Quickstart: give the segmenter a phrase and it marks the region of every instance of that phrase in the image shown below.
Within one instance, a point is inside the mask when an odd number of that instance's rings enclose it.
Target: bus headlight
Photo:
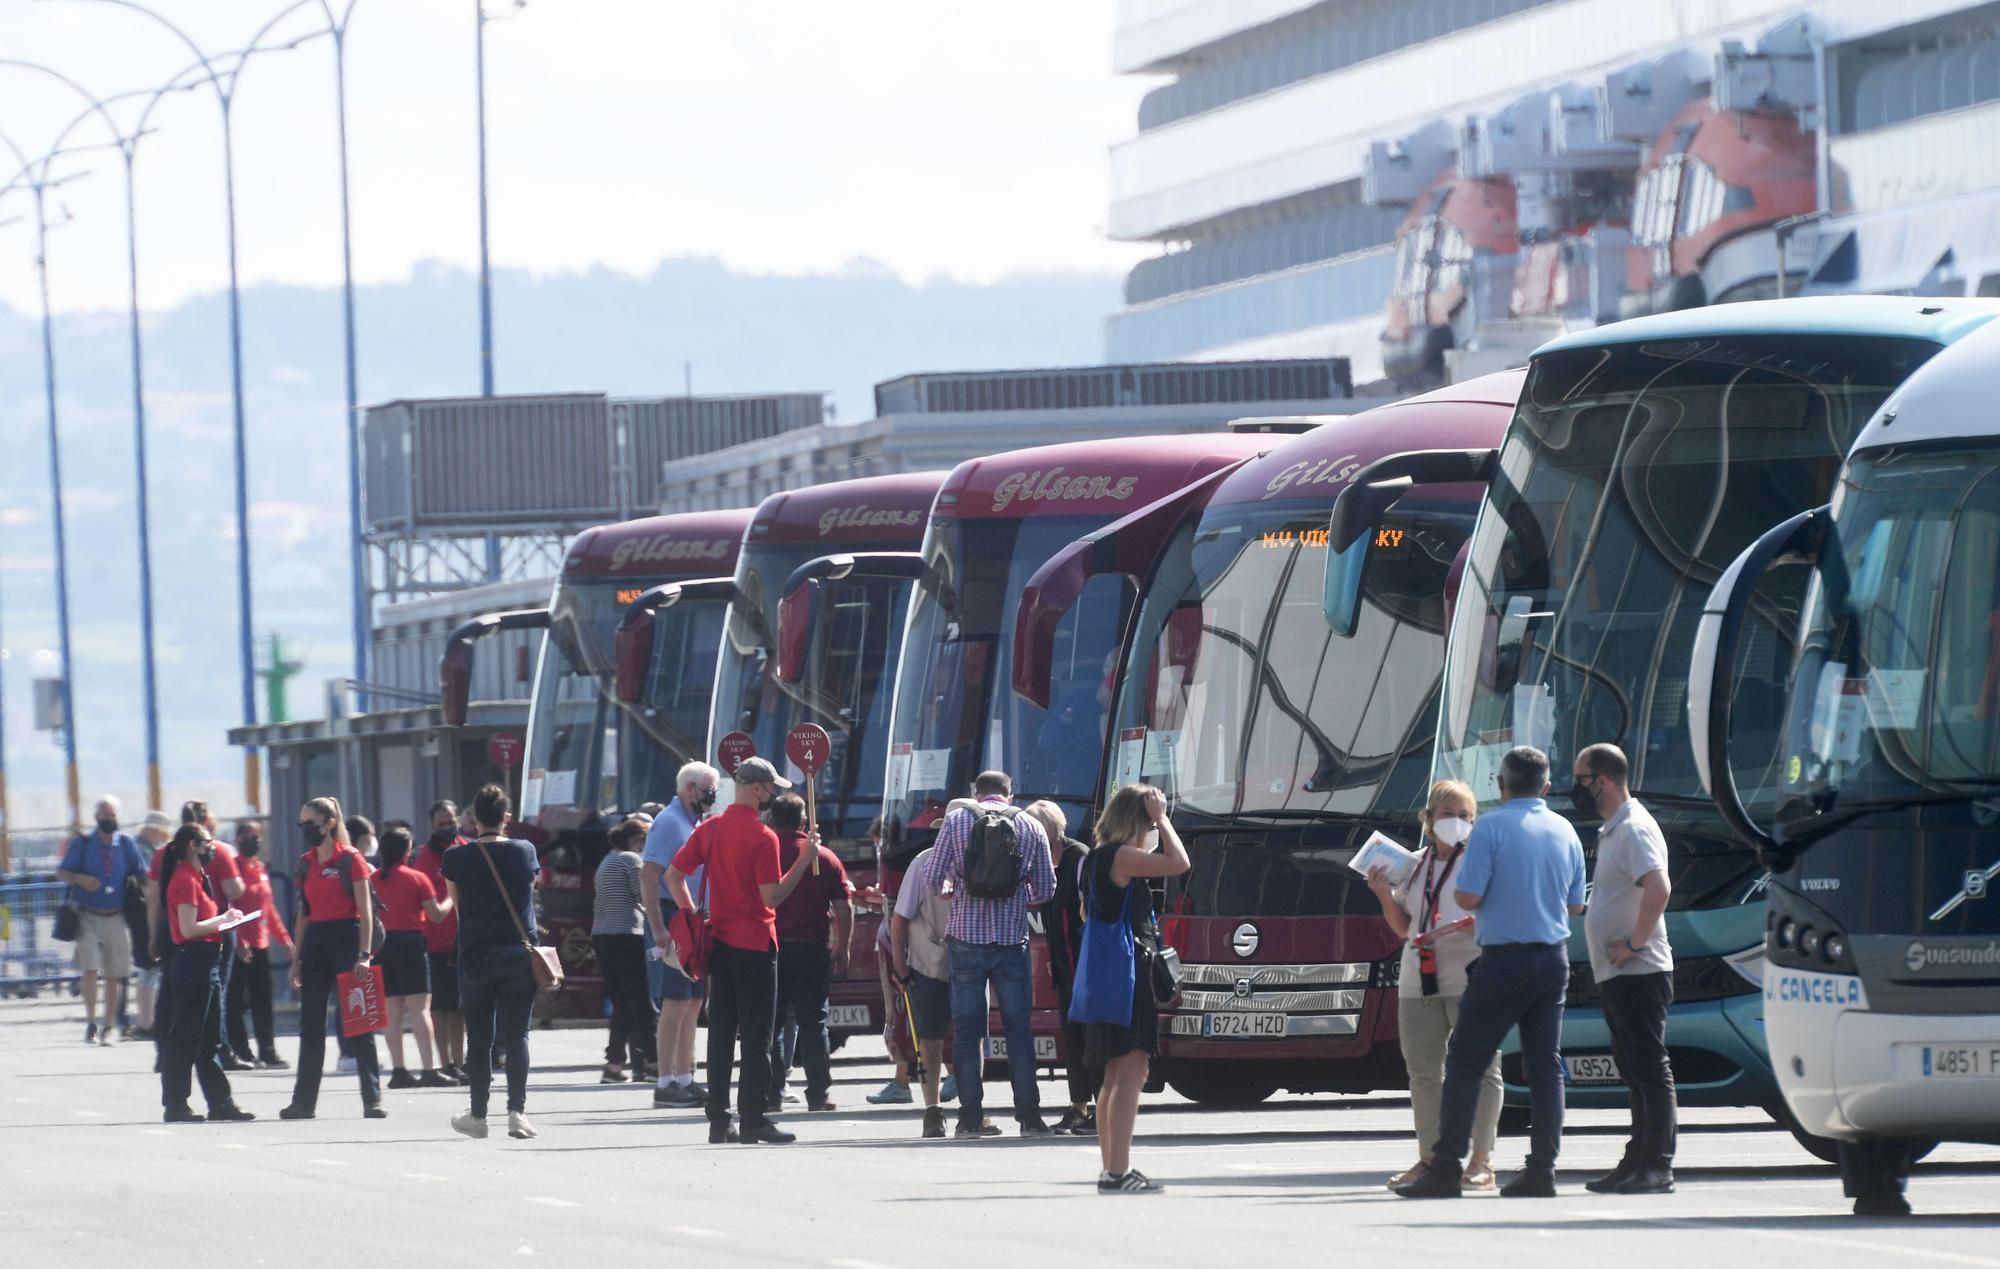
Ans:
[[[1818,930],[1810,926],[1806,926],[1801,928],[1797,938],[1797,946],[1800,953],[1808,958],[1817,955],[1820,949],[1822,936]]]
[[[1797,928],[1795,923],[1791,918],[1787,917],[1779,920],[1776,927],[1774,938],[1776,946],[1781,950],[1788,950],[1793,946]]]
[[[1837,932],[1830,932],[1825,936],[1822,946],[1822,955],[1827,964],[1838,965],[1844,958],[1847,952],[1844,936]]]

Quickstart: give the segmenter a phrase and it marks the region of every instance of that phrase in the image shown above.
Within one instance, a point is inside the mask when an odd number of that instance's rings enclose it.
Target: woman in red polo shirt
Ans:
[[[175,949],[171,970],[176,1008],[163,1049],[161,1075],[165,1122],[199,1122],[205,1117],[192,1111],[188,1101],[193,1080],[198,1077],[208,1109],[207,1120],[238,1123],[255,1117],[235,1104],[219,1052],[222,1005],[218,968],[223,952],[222,926],[239,920],[237,909],[219,910],[203,871],[210,846],[209,833],[197,824],[183,825],[162,852],[162,906]]]
[[[290,976],[292,987],[300,993],[300,1042],[298,1068],[291,1103],[280,1111],[281,1120],[313,1119],[324,1063],[327,1009],[339,973],[365,971],[371,963],[372,909],[368,881],[375,871],[350,843],[339,804],[335,798],[321,797],[304,804],[297,824],[308,849],[298,862],[298,884],[304,919]],[[355,1058],[364,1116],[383,1119],[378,1058],[372,1033],[349,1039],[346,1050]]]
[[[433,1065],[433,1033],[429,1010],[431,988],[424,918],[442,922],[453,910],[449,897],[441,903],[428,875],[408,864],[413,838],[408,828],[390,827],[379,836],[378,870],[372,881],[386,935],[379,957],[387,1015],[387,1042],[393,1066],[388,1088],[455,1087],[457,1082],[440,1075]],[[403,1023],[408,1016],[422,1066],[422,1077],[413,1077],[403,1064]]]
[[[238,905],[246,912],[262,911],[263,918],[237,929],[237,965],[225,992],[227,1027],[233,1051],[244,1057],[251,1057],[250,1035],[256,1036],[255,1064],[266,1069],[288,1068],[275,1047],[269,952],[274,943],[295,959],[296,954],[292,938],[278,910],[266,867],[260,859],[261,839],[254,825],[245,824],[237,827],[237,862],[244,889]],[[250,1016],[250,1028],[246,1030],[244,1018],[246,1008]]]

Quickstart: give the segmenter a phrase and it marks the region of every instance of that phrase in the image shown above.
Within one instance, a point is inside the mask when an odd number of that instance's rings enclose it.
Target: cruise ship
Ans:
[[[1344,356],[1356,382],[1404,392],[1512,362],[1553,334],[1640,313],[1797,293],[2000,294],[2000,4],[1934,0],[1119,0],[1114,69],[1159,81],[1140,103],[1136,134],[1111,150],[1111,237],[1159,248],[1127,275],[1124,306],[1107,320],[1107,361]]]

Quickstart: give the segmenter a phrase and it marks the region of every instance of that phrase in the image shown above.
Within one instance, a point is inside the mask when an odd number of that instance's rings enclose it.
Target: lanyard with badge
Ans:
[[[1432,873],[1437,861],[1436,849],[1434,845],[1425,851],[1426,861],[1422,890],[1424,904],[1416,932],[1417,936],[1427,935],[1436,927],[1438,916],[1438,903],[1446,883],[1462,851],[1455,851],[1433,883]],[[1420,937],[1415,940],[1421,979],[1421,993],[1427,997],[1439,994],[1438,969],[1435,947],[1428,940]]]

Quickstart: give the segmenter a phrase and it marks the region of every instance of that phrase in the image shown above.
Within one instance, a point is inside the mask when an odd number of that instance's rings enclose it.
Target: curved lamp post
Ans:
[[[205,82],[214,88],[221,113],[226,218],[233,437],[234,498],[237,533],[237,576],[242,719],[247,727],[257,723],[250,544],[247,490],[247,451],[243,385],[240,297],[234,187],[233,106],[242,68],[271,30],[299,9],[322,4],[322,0],[296,0],[267,21],[248,43],[248,51],[226,70],[217,70],[213,61],[183,29],[163,15],[136,0],[75,0],[75,2],[111,5],[146,16],[178,38],[207,73]],[[261,809],[261,782],[256,747],[244,747],[244,777],[247,808],[253,814]]]

